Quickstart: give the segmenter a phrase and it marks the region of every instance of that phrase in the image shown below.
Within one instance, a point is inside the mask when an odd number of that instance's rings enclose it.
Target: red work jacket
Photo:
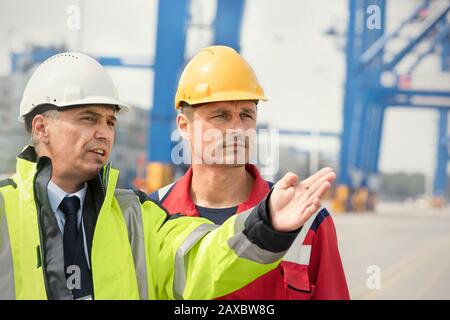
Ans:
[[[313,299],[317,300],[326,299],[350,299],[349,293],[338,247],[335,227],[332,218],[327,210],[323,208],[316,214],[303,226],[299,236],[278,267],[237,291],[218,299],[276,300]],[[178,213],[189,216],[200,216],[190,196],[192,173],[192,166],[179,180],[172,184],[162,188],[153,193],[150,197],[159,202],[171,214]],[[255,179],[249,198],[237,207],[236,215],[253,208],[269,193],[272,183],[264,180],[255,166],[248,164],[246,169]]]

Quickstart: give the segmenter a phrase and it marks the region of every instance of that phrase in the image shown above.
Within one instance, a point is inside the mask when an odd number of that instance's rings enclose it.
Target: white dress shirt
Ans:
[[[82,221],[82,212],[87,189],[87,184],[85,183],[84,187],[80,190],[76,192],[71,194],[64,191],[60,187],[50,180],[50,181],[47,187],[48,198],[53,212],[57,221],[60,230],[62,235],[64,234],[65,215],[59,207],[62,201],[66,197],[75,196],[79,198],[80,202],[80,208],[77,213],[77,222],[78,230],[80,230],[80,225],[83,234],[84,248],[86,258],[89,269],[90,267],[87,250],[86,239],[84,228]]]
[[[77,192],[72,194],[67,193],[52,181],[50,180],[47,190],[48,190],[48,196],[52,210],[55,214],[55,216],[62,234],[64,233],[65,218],[65,214],[60,210],[59,206],[65,197],[75,196],[79,198],[80,202],[80,208],[77,213],[77,225],[79,230],[81,222],[83,205],[87,189],[87,184],[85,184],[83,188]]]

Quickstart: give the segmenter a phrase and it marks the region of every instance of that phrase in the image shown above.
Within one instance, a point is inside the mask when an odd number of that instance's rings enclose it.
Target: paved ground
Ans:
[[[411,204],[382,204],[378,208],[376,213],[358,213],[333,215],[338,234],[339,246],[349,286],[352,299],[450,299],[450,206],[440,210],[420,208]],[[376,277],[379,269],[380,276],[380,289],[376,289],[377,284]],[[367,281],[370,287],[375,289],[368,289]]]

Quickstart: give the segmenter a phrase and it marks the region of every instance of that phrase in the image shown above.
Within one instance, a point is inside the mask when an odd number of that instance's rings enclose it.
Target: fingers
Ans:
[[[328,190],[330,189],[331,185],[329,181],[324,181],[312,195],[312,196],[314,199],[317,198],[321,199]]]
[[[308,187],[303,182],[297,186],[295,191],[296,195],[296,201],[298,206],[303,213],[306,209],[314,203],[314,199],[317,198],[321,199],[325,193],[330,187],[332,181],[336,178],[336,174],[332,171],[326,170],[321,171],[325,172],[318,180]],[[307,190],[304,189],[307,187]],[[319,205],[320,208],[320,202]]]
[[[298,181],[298,176],[291,172],[289,172],[285,174],[282,179],[279,180],[276,184],[276,188],[286,189],[290,187],[295,186]]]
[[[320,198],[316,198],[318,197],[314,198],[314,202],[313,203],[315,207],[320,208],[321,204]]]
[[[336,174],[332,171],[325,174],[308,187],[309,186],[306,186],[308,189],[307,193],[309,196],[314,194],[324,182],[328,182],[331,184],[332,181],[336,178]]]
[[[296,194],[295,201],[300,211],[307,215],[310,209],[307,208],[315,208],[316,211],[321,205],[320,200],[328,190],[331,186],[331,182],[336,178],[336,174],[329,169],[327,170],[321,170],[323,175],[305,190],[306,186],[303,182],[297,186],[295,192]]]
[[[321,206],[321,202],[320,197],[318,197],[315,195],[311,196],[307,196],[303,198],[303,201],[300,200],[300,202],[298,204],[299,207],[301,212],[306,212],[306,209],[311,206],[314,205],[318,208]]]
[[[307,187],[308,186],[312,185],[313,183],[319,179],[324,175],[330,172],[333,172],[333,169],[329,167],[325,167],[309,177],[302,181],[302,184]]]
[[[313,201],[313,203],[305,209],[303,219],[304,223],[305,222],[320,208],[321,204],[320,200],[317,198],[316,197]]]

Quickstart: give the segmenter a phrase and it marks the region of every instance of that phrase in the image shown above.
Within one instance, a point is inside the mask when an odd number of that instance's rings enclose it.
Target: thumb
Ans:
[[[289,172],[285,174],[282,179],[281,179],[275,184],[275,188],[287,189],[295,185],[298,181],[298,176],[291,172]]]

